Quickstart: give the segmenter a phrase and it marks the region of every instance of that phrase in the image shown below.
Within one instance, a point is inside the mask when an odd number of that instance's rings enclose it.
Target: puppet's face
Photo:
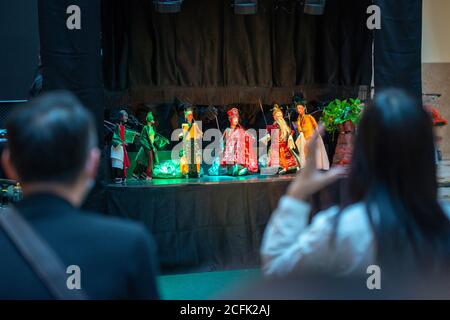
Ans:
[[[193,114],[192,112],[188,112],[185,114],[186,120],[190,123],[194,122],[193,121]]]
[[[122,119],[121,119],[124,124],[128,122],[128,115],[126,112],[122,114]]]
[[[236,127],[239,123],[239,117],[235,116],[229,118],[230,126],[232,127]]]
[[[153,123],[155,123],[153,114],[150,112],[149,114],[148,112],[146,119],[147,125],[151,126],[155,124]]]
[[[304,105],[298,104],[296,107],[297,113],[300,115],[304,115],[305,113],[305,107]]]
[[[275,121],[279,121],[283,119],[283,113],[280,111],[276,111],[273,115],[273,117]]]

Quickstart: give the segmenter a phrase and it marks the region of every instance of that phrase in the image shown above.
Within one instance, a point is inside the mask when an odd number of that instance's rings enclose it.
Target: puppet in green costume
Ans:
[[[146,124],[143,128],[141,133],[140,138],[141,147],[136,157],[136,166],[133,173],[134,178],[139,179],[139,178],[148,180],[152,179],[153,175],[153,169],[155,164],[159,163],[156,144],[158,137],[158,135],[155,130],[155,123],[153,113],[149,112],[146,118]]]

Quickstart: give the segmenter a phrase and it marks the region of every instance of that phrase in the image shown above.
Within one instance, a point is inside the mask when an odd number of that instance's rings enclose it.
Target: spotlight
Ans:
[[[311,15],[323,15],[324,13],[326,4],[326,0],[305,0],[304,7],[304,13]]]
[[[244,15],[255,14],[257,13],[257,0],[234,0],[234,10],[235,14],[240,14]]]
[[[153,0],[154,9],[158,12],[163,13],[176,13],[181,11],[181,5],[183,1],[184,0]]]

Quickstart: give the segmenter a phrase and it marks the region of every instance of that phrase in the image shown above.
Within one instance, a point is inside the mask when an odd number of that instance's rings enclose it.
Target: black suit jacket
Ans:
[[[158,298],[156,283],[156,264],[155,245],[150,235],[142,225],[129,221],[106,217],[76,209],[63,199],[49,194],[36,194],[26,198],[16,205],[17,209],[33,228],[51,247],[66,265],[78,265],[81,270],[81,287],[86,292],[90,299],[154,299]],[[0,299],[53,299],[50,293],[13,245],[5,233],[0,228]]]

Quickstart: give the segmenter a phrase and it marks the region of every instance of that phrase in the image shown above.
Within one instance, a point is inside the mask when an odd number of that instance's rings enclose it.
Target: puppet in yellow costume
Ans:
[[[182,138],[183,144],[182,155],[180,161],[180,169],[182,174],[187,176],[191,178],[198,178],[200,175],[202,156],[201,158],[202,150],[201,146],[202,144],[202,137],[203,133],[195,121],[193,117],[193,107],[187,107],[184,112],[186,123],[182,123],[182,128],[183,132],[180,134],[180,138]]]
[[[299,151],[299,155],[302,168],[305,164],[307,155],[309,151],[308,148],[308,144],[318,127],[317,121],[315,119],[312,115],[306,113],[306,104],[304,100],[300,97],[294,97],[294,103],[298,116],[297,120],[294,124],[294,128],[297,134],[296,145]],[[329,160],[326,151],[323,141],[320,135],[319,136],[316,151],[316,163],[317,169],[329,170],[330,166]]]

